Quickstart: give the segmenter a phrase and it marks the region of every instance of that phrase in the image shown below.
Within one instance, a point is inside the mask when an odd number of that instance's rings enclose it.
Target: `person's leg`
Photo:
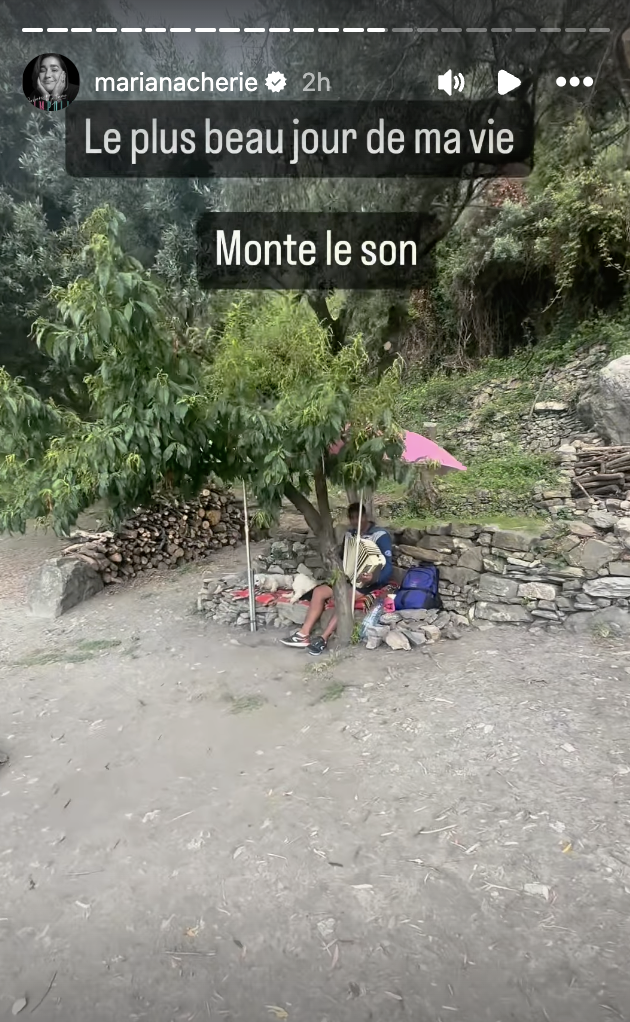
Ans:
[[[327,585],[322,585],[317,587],[313,592],[311,600],[311,605],[303,626],[299,629],[299,633],[307,638],[309,637],[313,627],[321,617],[324,611],[326,603],[332,595],[333,591],[331,587]]]
[[[335,631],[337,626],[338,620],[337,615],[335,614],[320,636],[315,637],[309,644],[309,654],[317,656],[322,654],[327,647],[328,641]],[[364,591],[357,588],[357,595],[361,595]],[[350,587],[350,596],[352,592],[352,587]]]
[[[310,607],[304,623],[301,628],[288,639],[280,641],[285,645],[308,646],[311,630],[323,614],[326,603],[332,594],[332,588],[327,585],[320,585],[313,590],[310,603]]]
[[[331,620],[322,633],[322,638],[327,642],[328,640],[336,630],[338,619],[335,614],[331,619]]]

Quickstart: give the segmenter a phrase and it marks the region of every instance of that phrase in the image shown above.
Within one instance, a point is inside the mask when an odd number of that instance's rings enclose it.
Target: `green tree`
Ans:
[[[61,49],[77,66],[81,79],[80,100],[106,99],[94,90],[96,75],[135,75],[141,67],[146,73],[172,75],[175,68],[183,74],[192,62],[175,36],[105,34],[98,37],[98,46],[94,35],[70,34],[58,37],[23,34],[21,26],[42,24],[42,6],[35,0],[22,0],[21,5],[0,4],[0,90],[3,99],[0,144],[0,267],[0,365],[23,377],[43,395],[54,395],[60,403],[73,407],[77,390],[68,391],[65,378],[50,359],[32,343],[31,326],[35,317],[53,313],[45,298],[52,284],[70,283],[81,269],[72,255],[80,256],[82,244],[78,228],[95,209],[108,205],[126,214],[121,230],[126,249],[146,267],[152,266],[174,227],[193,235],[192,224],[203,211],[212,206],[217,185],[185,179],[171,180],[79,179],[65,174],[65,115],[46,117],[29,105],[21,91],[23,68],[43,48]],[[85,24],[87,10],[80,0],[59,0],[54,12],[61,25]],[[105,2],[97,0],[89,8],[89,24],[119,26]],[[199,62],[208,66],[215,64],[223,42],[205,37],[199,44]],[[194,268],[194,251],[179,251],[188,272]],[[76,410],[83,415],[82,404]]]
[[[106,208],[94,212],[80,231],[84,244],[79,257],[84,273],[67,286],[53,288],[48,298],[55,311],[54,318],[37,320],[34,329],[37,344],[62,372],[87,364],[94,368],[85,378],[87,412],[82,416],[41,395],[2,369],[0,375],[0,530],[24,530],[28,519],[41,518],[65,534],[81,512],[99,499],[105,499],[115,519],[119,519],[134,506],[149,502],[157,491],[195,492],[218,463],[212,436],[213,420],[203,389],[201,365],[190,353],[176,346],[162,288],[136,260],[123,252],[118,237],[125,218]]]
[[[285,496],[303,516],[317,538],[333,587],[339,617],[338,634],[343,642],[351,638],[353,615],[347,583],[342,573],[329,499],[329,484],[373,488],[385,471],[394,471],[402,450],[401,432],[393,414],[399,385],[399,367],[397,363],[377,378],[370,368],[368,353],[360,336],[334,350],[328,332],[317,320],[305,299],[290,295],[273,295],[263,303],[247,295],[229,311],[206,381],[221,424],[220,435],[227,437],[223,476],[244,479],[268,511],[278,511]]]

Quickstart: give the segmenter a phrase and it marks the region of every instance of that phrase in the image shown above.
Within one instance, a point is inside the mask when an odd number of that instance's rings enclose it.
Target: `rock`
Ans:
[[[554,501],[563,500],[570,497],[570,486],[565,489],[545,490],[542,494],[542,499],[545,501]]]
[[[518,605],[512,605],[490,604],[482,602],[476,604],[475,613],[475,617],[484,620],[496,622],[521,624],[524,623],[531,623],[532,619],[532,615],[525,607]]]
[[[529,551],[534,538],[534,534],[513,530],[496,530],[492,536],[491,540],[492,546],[498,549],[513,551]]]
[[[408,528],[403,531],[400,541],[403,544],[415,546],[417,545],[423,535],[421,530],[412,528]]]
[[[9,761],[9,755],[0,750],[0,767],[7,764]]]
[[[597,385],[593,393],[589,395],[587,405],[584,409],[587,419],[590,418],[595,429],[602,435],[608,438],[613,444],[620,445],[630,444],[630,355],[626,355],[612,361],[599,372]],[[582,412],[582,403],[578,410]]]
[[[481,598],[487,594],[506,599],[515,598],[519,593],[519,584],[515,581],[504,577],[487,574],[483,574],[480,579],[478,591]]]
[[[595,571],[609,563],[615,557],[615,553],[609,544],[601,540],[590,539],[586,541],[583,547],[574,550],[567,554],[567,559],[573,564],[578,565],[587,570]]]
[[[452,523],[443,523],[441,524],[428,525],[425,530],[427,535],[436,536],[448,536],[452,534]]]
[[[561,412],[566,411],[568,407],[566,403],[555,401],[548,401],[546,402],[539,402],[534,405],[534,411],[538,413],[545,412]]]
[[[382,644],[384,640],[381,636],[373,633],[372,630],[369,630],[366,639],[366,649],[373,650],[379,648]]]
[[[105,587],[100,574],[81,560],[70,557],[60,557],[45,562],[29,586],[28,605],[33,615],[44,618],[56,618],[80,603],[94,596]]]
[[[277,603],[278,618],[284,623],[289,623],[299,625],[303,624],[306,618],[309,609],[308,606],[298,603],[293,604],[287,603]]]
[[[569,524],[569,532],[573,535],[582,538],[590,538],[596,536],[596,529],[585,521],[575,521],[570,523]]]
[[[419,609],[413,609],[409,610],[404,610],[399,613],[404,622],[417,622],[426,620],[429,612],[427,610]]]
[[[423,549],[426,549],[449,553],[455,550],[455,543],[453,538],[447,535],[441,533],[436,535],[426,535],[421,542]]]
[[[313,573],[310,567],[301,562],[297,566],[297,573],[302,574],[308,577],[313,577]]]
[[[546,609],[541,609],[537,608],[531,611],[533,617],[557,621],[559,619],[558,615],[555,611]]]
[[[519,586],[517,596],[527,599],[535,599],[552,601],[555,600],[557,594],[555,586],[538,582],[529,582]]]
[[[453,523],[451,527],[451,535],[455,537],[467,539],[473,539],[479,534],[480,530],[479,526],[458,524],[459,523]]]
[[[630,615],[627,610],[617,607],[610,607],[592,612],[577,613],[567,617],[563,625],[568,631],[579,634],[592,632],[603,626],[609,628],[612,633],[619,635],[630,635]]]
[[[410,650],[411,646],[410,641],[406,635],[397,628],[390,630],[385,638],[385,642],[392,650]]]
[[[590,524],[601,530],[609,531],[614,528],[618,520],[616,515],[609,511],[593,510],[585,517],[585,521]]]
[[[503,574],[503,570],[505,565],[505,561],[495,556],[496,557],[483,556],[483,570],[492,574],[496,574],[500,575]]]
[[[617,539],[619,540],[626,550],[630,550],[630,517],[626,517],[616,520],[614,527],[614,532]]]
[[[468,568],[452,566],[445,566],[440,568],[440,577],[445,580],[450,582],[460,588],[463,588],[468,585],[475,584],[479,581],[480,576],[478,572]]]
[[[402,627],[400,629],[407,637],[414,648],[425,644],[427,639],[423,632],[415,631]]]
[[[470,622],[469,618],[457,613],[452,613],[451,616],[452,623],[460,626],[465,628],[470,626]]]
[[[430,548],[402,545],[397,548],[397,550],[417,562],[433,563],[437,564],[450,563],[455,563],[455,557],[451,550],[438,550]]]
[[[630,561],[613,561],[608,566],[611,576],[630,576]]]
[[[630,597],[630,577],[607,576],[597,579],[586,581],[583,588],[585,593],[592,598],[603,598],[618,599]]]
[[[288,558],[291,553],[288,543],[284,541],[275,541],[271,544],[270,551],[270,557],[274,560],[282,560]]]
[[[427,640],[431,642],[436,641],[440,639],[441,635],[440,629],[436,626],[427,624],[428,625],[423,625],[422,629]]]
[[[401,619],[401,614],[397,612],[391,612],[389,613],[383,613],[380,618],[380,622],[384,625],[389,624],[394,624],[398,623]]]
[[[459,640],[462,636],[463,633],[453,624],[449,623],[442,629],[441,633],[443,638],[450,640]]]
[[[477,572],[483,572],[484,560],[482,552],[479,547],[473,547],[463,552],[463,553],[458,560],[458,567],[471,569]]]

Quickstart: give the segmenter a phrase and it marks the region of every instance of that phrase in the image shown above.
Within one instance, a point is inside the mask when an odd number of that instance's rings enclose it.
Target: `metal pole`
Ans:
[[[245,482],[243,480],[243,498],[245,525],[245,535],[247,567],[249,606],[250,626],[250,631],[256,631],[255,593],[254,590],[254,579],[251,562],[250,538],[249,529],[249,521],[246,490]]]
[[[359,502],[359,514],[356,539],[355,562],[353,577],[352,600],[352,616],[354,620],[358,570],[359,554],[359,547],[361,527],[363,508],[363,490],[361,488]]]

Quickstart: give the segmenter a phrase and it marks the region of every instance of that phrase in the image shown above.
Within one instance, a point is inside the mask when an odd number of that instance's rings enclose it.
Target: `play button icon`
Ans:
[[[498,75],[498,91],[499,95],[505,95],[512,91],[522,84],[519,78],[504,70],[499,70]]]

